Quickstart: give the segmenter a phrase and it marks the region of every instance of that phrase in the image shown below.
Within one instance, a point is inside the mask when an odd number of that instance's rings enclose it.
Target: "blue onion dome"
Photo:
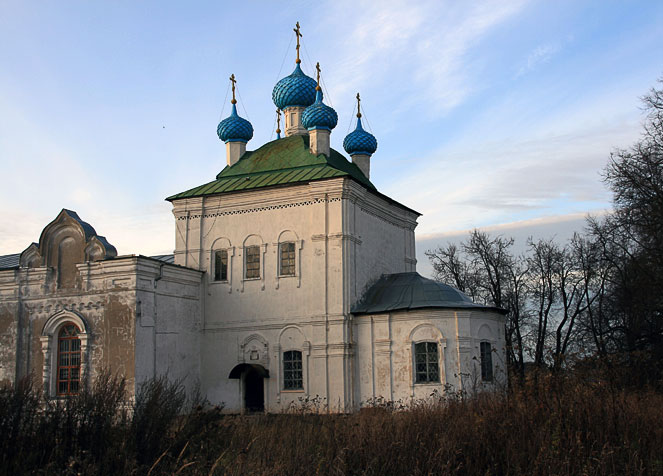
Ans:
[[[302,115],[302,125],[309,130],[314,129],[333,129],[337,124],[338,120],[338,116],[335,110],[329,106],[325,105],[322,101],[322,92],[318,89],[316,92],[316,99],[314,103],[305,109]]]
[[[371,155],[377,150],[377,140],[373,135],[362,128],[361,121],[361,117],[358,117],[356,129],[345,137],[343,144],[345,151],[350,155],[360,154]]]
[[[231,115],[220,122],[217,128],[217,135],[223,142],[236,141],[248,142],[253,136],[253,128],[250,122],[237,114],[236,106],[233,102],[232,107]]]
[[[289,107],[296,106],[308,107],[313,104],[316,98],[316,81],[312,78],[304,74],[298,62],[292,74],[281,79],[275,86],[272,93],[272,98],[274,103],[279,109],[283,110]]]

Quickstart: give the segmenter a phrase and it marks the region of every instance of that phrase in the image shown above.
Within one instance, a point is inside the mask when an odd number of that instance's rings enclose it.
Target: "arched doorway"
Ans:
[[[265,410],[264,383],[264,379],[269,377],[269,371],[262,366],[255,364],[239,364],[233,368],[228,378],[235,379],[241,379],[243,403],[243,410],[247,412],[262,412]]]
[[[263,377],[259,374],[257,370],[251,367],[252,368],[247,369],[244,375],[243,381],[244,389],[244,407],[247,412],[260,412],[264,411],[264,382]]]

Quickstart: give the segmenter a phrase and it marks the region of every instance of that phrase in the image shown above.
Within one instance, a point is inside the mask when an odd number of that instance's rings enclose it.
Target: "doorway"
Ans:
[[[252,366],[246,370],[244,377],[244,408],[246,412],[264,412],[264,377]]]

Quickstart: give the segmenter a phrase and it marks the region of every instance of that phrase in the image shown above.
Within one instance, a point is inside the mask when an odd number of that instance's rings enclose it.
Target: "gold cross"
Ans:
[[[361,118],[360,108],[360,104],[361,98],[360,100],[360,95],[358,92],[356,96],[357,102],[357,117],[360,118]]]
[[[319,62],[316,63],[317,77],[317,82],[316,91],[317,91],[321,90],[320,85],[320,76],[321,70]]]
[[[235,93],[235,86],[236,80],[234,74],[231,74],[230,79],[232,86],[232,99],[231,103],[234,104],[236,104]]]
[[[296,24],[296,28],[292,29],[296,34],[297,46],[296,44],[297,56],[296,62],[297,64],[301,63],[300,56],[299,58],[300,42],[300,37],[304,36],[301,34],[300,30],[300,26],[298,21]]]
[[[278,109],[276,110],[277,116],[277,126],[276,133],[279,134],[280,134],[281,130],[280,129],[280,122],[281,114],[280,109]]]

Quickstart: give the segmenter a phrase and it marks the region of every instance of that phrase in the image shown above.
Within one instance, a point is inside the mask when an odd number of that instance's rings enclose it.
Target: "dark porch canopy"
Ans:
[[[255,370],[257,374],[261,377],[265,378],[269,378],[269,371],[262,366],[263,365],[242,363],[234,367],[231,371],[228,378],[233,379],[239,379],[244,371],[251,369]]]

